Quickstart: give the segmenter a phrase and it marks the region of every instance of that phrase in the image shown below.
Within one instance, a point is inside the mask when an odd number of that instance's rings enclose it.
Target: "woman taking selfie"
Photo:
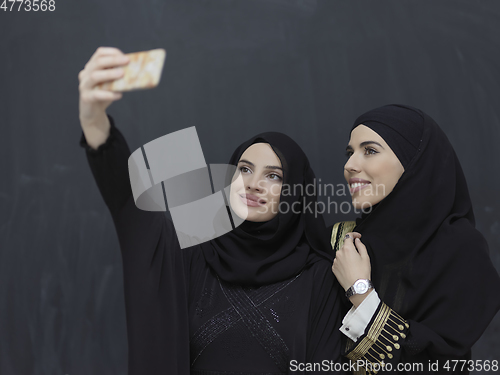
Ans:
[[[390,370],[402,373],[467,373],[474,368],[474,362],[452,362],[471,359],[471,348],[485,330],[500,307],[500,279],[490,259],[487,243],[482,235],[476,230],[473,210],[465,178],[457,157],[447,137],[434,121],[421,110],[401,105],[387,105],[365,113],[356,120],[351,131],[344,174],[349,185],[354,207],[365,211],[355,223],[346,222],[335,225],[332,235],[332,246],[338,250],[332,269],[354,305],[344,319],[341,330],[348,338],[345,354],[352,361],[364,361],[367,372]]]
[[[232,231],[215,239],[181,250],[172,222],[161,212],[142,211],[135,206],[130,184],[127,161],[131,153],[123,136],[105,111],[112,102],[121,98],[121,94],[97,89],[97,84],[119,78],[124,72],[119,68],[129,62],[121,51],[113,48],[99,48],[80,74],[80,119],[83,132],[81,140],[98,187],[112,215],[119,240],[123,264],[130,374],[227,374],[283,374],[304,372],[291,370],[291,360],[296,364],[326,360],[340,362],[340,310],[338,302],[341,289],[330,269],[333,258],[328,235],[321,216],[302,211],[279,212],[279,203],[286,203],[289,208],[298,202],[315,203],[316,196],[303,196],[292,189],[286,195],[281,193],[284,186],[314,184],[314,174],[304,153],[294,141],[281,133],[263,133],[245,142],[234,151],[229,164],[238,166],[236,172],[230,193],[231,209],[246,221]],[[239,211],[247,211],[247,215],[240,216]]]

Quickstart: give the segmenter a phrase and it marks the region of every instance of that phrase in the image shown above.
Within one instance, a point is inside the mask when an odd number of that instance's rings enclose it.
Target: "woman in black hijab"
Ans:
[[[83,133],[79,144],[85,148],[88,161],[102,195],[112,215],[119,239],[123,262],[129,355],[129,374],[196,374],[201,375],[224,374],[279,374],[302,373],[309,368],[309,373],[337,373],[338,367],[316,365],[325,360],[332,364],[340,361],[340,309],[338,303],[341,289],[330,269],[333,256],[322,217],[305,206],[316,203],[316,197],[304,193],[306,185],[315,183],[313,172],[305,155],[297,144],[283,133],[264,133],[252,138],[237,148],[229,163],[237,166],[244,182],[237,191],[231,188],[231,196],[248,206],[249,212],[258,204],[274,200],[259,189],[255,176],[273,184],[280,178],[283,187],[278,195],[281,210],[263,221],[256,216],[219,238],[181,250],[172,222],[166,219],[163,213],[143,211],[137,208],[132,195],[127,165],[130,151],[124,138],[115,126],[112,118],[108,116],[111,128],[108,139],[96,149],[89,146]],[[265,146],[274,158],[265,163],[255,159],[255,146]],[[314,367],[305,367],[305,363],[315,363]]]
[[[352,361],[363,360],[367,371],[389,369],[403,373],[467,372],[478,369],[473,362],[456,361],[470,359],[472,346],[480,337],[500,307],[500,279],[490,259],[486,240],[475,228],[475,220],[465,178],[456,155],[447,137],[433,120],[421,110],[401,105],[387,105],[365,113],[355,121],[347,151],[349,159],[345,166],[345,177],[349,184],[354,206],[366,210],[355,223],[344,222],[335,226],[332,235],[332,245],[338,252],[332,269],[354,305],[344,320],[342,331],[349,337],[353,326],[359,332],[349,338],[345,353]],[[372,284],[362,280],[371,279]],[[358,286],[352,285],[359,279]]]

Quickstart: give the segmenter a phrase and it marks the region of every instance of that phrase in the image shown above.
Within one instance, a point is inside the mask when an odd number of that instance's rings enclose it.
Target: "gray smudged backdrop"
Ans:
[[[498,199],[500,124],[500,4],[497,0],[382,1],[296,0],[191,0],[97,1],[55,0],[56,11],[32,12],[0,9],[0,288],[0,375],[71,374],[125,374],[127,353],[121,263],[118,243],[110,215],[100,196],[79,143],[80,132],[78,117],[78,73],[99,45],[115,46],[127,53],[161,47],[167,49],[168,55],[160,86],[152,90],[128,93],[108,110],[127,139],[132,151],[149,141],[176,130],[196,125],[207,163],[225,163],[236,145],[259,132],[273,130],[287,133],[302,146],[323,183],[343,184],[344,151],[352,121],[364,111],[386,103],[406,103],[423,109],[438,121],[454,145],[467,177],[480,231],[486,236],[495,266],[500,269],[500,203]],[[496,317],[474,349],[474,359],[500,359],[500,316]],[[354,216],[331,213],[327,217],[328,224]],[[339,204],[349,198],[337,197]]]

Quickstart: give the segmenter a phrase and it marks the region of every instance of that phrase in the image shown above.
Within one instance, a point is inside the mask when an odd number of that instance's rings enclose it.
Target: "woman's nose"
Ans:
[[[259,185],[260,178],[255,174],[254,174],[250,176],[249,176],[246,182],[247,182],[247,189],[252,190],[260,191],[261,189],[261,187]]]
[[[356,157],[353,156],[355,155],[351,155],[345,165],[344,168],[347,172],[354,173],[358,172],[360,171],[360,167]]]

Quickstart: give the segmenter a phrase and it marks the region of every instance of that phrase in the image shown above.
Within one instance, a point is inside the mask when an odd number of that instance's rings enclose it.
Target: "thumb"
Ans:
[[[355,241],[355,245],[359,253],[362,258],[368,258],[369,260],[369,256],[366,247],[361,241],[359,238],[356,238]]]

